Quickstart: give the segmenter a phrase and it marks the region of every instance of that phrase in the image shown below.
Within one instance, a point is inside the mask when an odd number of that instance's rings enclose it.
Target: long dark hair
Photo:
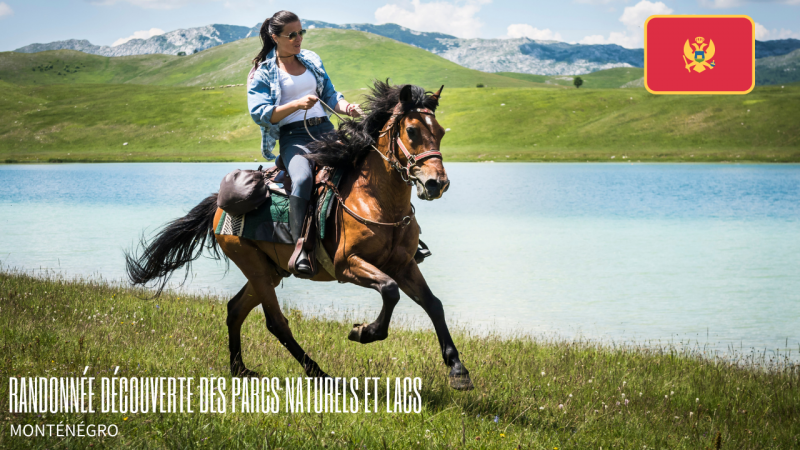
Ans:
[[[273,34],[280,35],[283,31],[285,25],[300,20],[296,14],[286,10],[282,10],[277,12],[271,17],[264,21],[260,30],[260,36],[262,43],[262,48],[253,61],[254,67],[257,67],[266,57],[272,49],[276,47],[276,44],[272,37]]]

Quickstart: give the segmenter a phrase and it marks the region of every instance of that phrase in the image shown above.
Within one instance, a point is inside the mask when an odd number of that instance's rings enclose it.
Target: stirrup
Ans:
[[[297,260],[295,264],[295,267],[298,272],[305,275],[309,275],[309,276],[313,275],[313,268],[312,268],[307,254],[304,249],[297,255]]]
[[[432,255],[432,254],[427,245],[423,241],[419,240],[419,243],[415,254],[414,259],[417,264],[421,264],[424,260],[426,258]]]

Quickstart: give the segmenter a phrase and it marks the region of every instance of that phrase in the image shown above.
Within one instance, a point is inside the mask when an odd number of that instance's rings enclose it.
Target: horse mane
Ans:
[[[340,123],[337,130],[323,135],[319,141],[312,142],[308,147],[310,153],[305,157],[322,166],[343,167],[354,167],[359,166],[370,150],[371,146],[376,144],[380,132],[392,115],[396,104],[401,103],[404,114],[415,108],[427,108],[434,112],[438,105],[438,98],[432,95],[433,93],[415,85],[409,85],[411,90],[411,101],[400,102],[400,93],[406,85],[391,85],[387,82],[376,80],[365,100],[361,105],[362,109],[366,112],[366,116],[358,119],[345,118]]]

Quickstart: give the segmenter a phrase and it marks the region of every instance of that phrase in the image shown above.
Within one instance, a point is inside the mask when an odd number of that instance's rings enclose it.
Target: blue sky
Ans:
[[[86,39],[95,44],[110,45],[133,36],[146,37],[155,33],[216,23],[252,26],[281,9],[291,9],[301,17],[337,23],[379,23],[392,22],[423,31],[438,31],[463,37],[497,38],[526,36],[534,38],[590,43],[615,43],[629,47],[641,47],[642,36],[641,25],[649,14],[748,14],[757,22],[757,39],[800,38],[800,0],[661,0],[570,0],[545,2],[509,0],[341,0],[335,1],[307,0],[290,2],[275,0],[0,0],[0,51],[9,51],[31,43],[41,43],[73,38]]]

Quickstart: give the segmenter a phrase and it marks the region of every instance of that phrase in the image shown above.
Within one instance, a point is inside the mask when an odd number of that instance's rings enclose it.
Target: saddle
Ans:
[[[335,171],[333,167],[324,166],[320,167],[311,162],[314,176],[314,183],[310,200],[307,209],[304,214],[304,220],[300,235],[291,258],[288,264],[290,271],[298,278],[311,278],[319,272],[319,263],[317,257],[317,247],[319,240],[317,236],[324,237],[324,226],[332,203],[330,198],[329,191],[336,184],[331,183]],[[292,181],[281,159],[277,158],[275,166],[264,170],[264,179],[270,195],[277,195],[289,198],[291,191]],[[312,270],[312,275],[302,274],[296,270],[296,263],[301,249],[306,251]],[[321,255],[323,260],[329,260],[329,255]],[[337,185],[342,176],[337,176],[335,181]]]

